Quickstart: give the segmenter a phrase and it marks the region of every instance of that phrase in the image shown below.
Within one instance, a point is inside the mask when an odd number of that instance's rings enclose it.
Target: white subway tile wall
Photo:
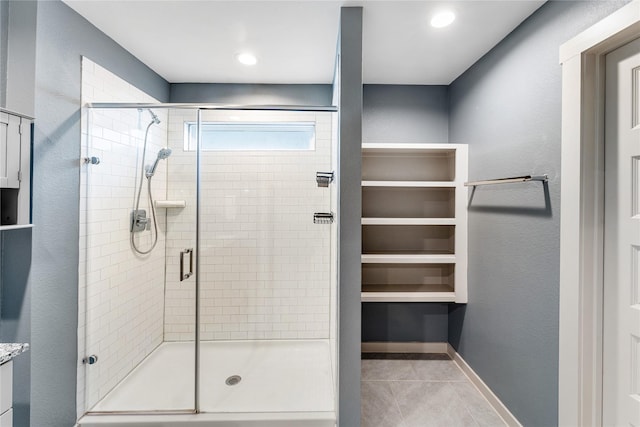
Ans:
[[[85,109],[82,114],[82,157],[95,156],[100,158],[100,164],[81,166],[80,246],[78,378],[78,415],[89,409],[162,342],[163,332],[165,229],[165,213],[163,209],[157,210],[160,229],[157,247],[151,254],[143,256],[135,254],[131,248],[129,228],[131,211],[134,204],[134,194],[141,175],[141,161],[144,132],[151,118],[147,110],[103,109]],[[84,57],[82,63],[82,103],[95,102],[154,102],[158,101]],[[158,109],[161,124],[151,126],[145,164],[152,163],[161,147],[166,146],[167,130],[167,113]],[[161,163],[153,179],[152,192],[157,199],[166,199],[166,166]],[[135,234],[135,238],[140,248],[148,248],[151,243],[151,230]],[[140,205],[150,216],[146,180],[143,184]],[[80,363],[83,357],[91,354],[98,355],[98,363],[89,367]]]
[[[302,339],[329,338],[331,282],[330,251],[331,225],[313,224],[313,212],[328,212],[331,208],[331,188],[318,188],[315,179],[316,171],[330,171],[332,148],[331,113],[302,113],[227,111],[206,111],[202,113],[202,122],[288,122],[303,121],[316,123],[316,149],[309,151],[204,151],[201,160],[201,241],[200,268],[201,290],[201,339],[206,340],[264,339]],[[179,252],[195,245],[196,153],[184,151],[184,122],[196,122],[196,111],[172,110],[169,119],[169,143],[174,153],[169,169],[168,200],[186,200],[186,209],[168,209],[166,306],[165,315],[165,341],[193,340],[194,330],[194,278],[179,282]]]

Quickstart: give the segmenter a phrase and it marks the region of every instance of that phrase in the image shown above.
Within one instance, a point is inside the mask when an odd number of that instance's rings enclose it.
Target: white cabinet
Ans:
[[[22,118],[18,116],[0,112],[0,188],[19,188],[20,184],[20,166],[21,130]]]
[[[463,185],[467,178],[467,144],[400,144],[364,143],[362,152],[362,302],[448,302],[467,303],[467,188]]]
[[[0,416],[0,427],[13,427],[13,411],[11,408]]]
[[[12,402],[13,398],[12,391],[12,379],[13,371],[12,367],[13,363],[14,362],[10,361],[0,365],[0,427],[12,427]]]
[[[0,108],[0,225],[4,228],[30,224],[30,171],[31,118],[5,110]]]

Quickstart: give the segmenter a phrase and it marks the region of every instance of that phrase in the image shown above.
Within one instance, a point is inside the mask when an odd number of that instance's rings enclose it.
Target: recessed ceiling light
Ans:
[[[433,27],[438,28],[442,28],[447,26],[451,24],[455,19],[455,14],[451,11],[443,11],[438,13],[433,16],[430,22]]]
[[[236,58],[241,64],[249,66],[257,64],[257,60],[256,56],[250,53],[244,52],[246,53],[240,53],[236,55]]]

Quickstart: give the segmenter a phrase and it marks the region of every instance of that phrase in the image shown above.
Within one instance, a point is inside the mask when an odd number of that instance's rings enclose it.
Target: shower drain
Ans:
[[[226,385],[232,386],[238,384],[241,380],[242,379],[241,376],[237,375],[232,375],[225,380]]]

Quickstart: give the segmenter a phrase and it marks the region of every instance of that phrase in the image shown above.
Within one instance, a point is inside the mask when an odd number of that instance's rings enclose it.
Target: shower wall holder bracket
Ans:
[[[331,182],[333,182],[334,178],[334,172],[317,172],[316,175],[316,179],[318,187],[328,187]]]
[[[333,213],[330,212],[326,213],[321,213],[317,212],[319,213],[314,213],[313,220],[314,224],[332,224],[334,221],[334,217]]]

